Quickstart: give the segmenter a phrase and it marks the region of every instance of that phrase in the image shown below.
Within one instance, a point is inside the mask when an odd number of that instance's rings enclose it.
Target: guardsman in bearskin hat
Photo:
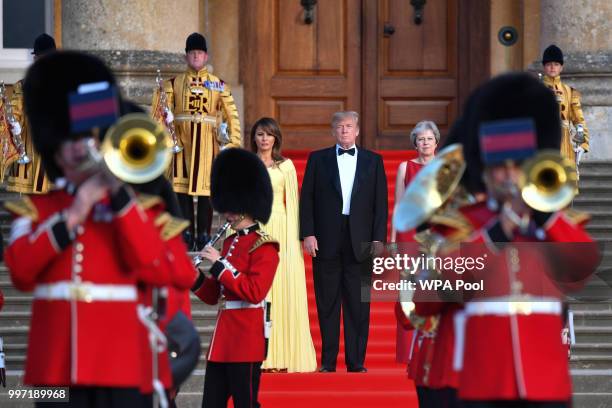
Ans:
[[[33,292],[32,313],[24,382],[33,386],[70,386],[70,407],[132,407],[142,400],[138,389],[142,382],[140,322],[137,310],[138,284],[170,284],[176,257],[161,236],[157,216],[161,212],[158,198],[137,198],[132,188],[117,179],[106,168],[90,161],[90,154],[106,128],[117,120],[119,102],[115,80],[109,69],[97,58],[76,52],[56,52],[36,61],[28,71],[24,84],[24,102],[35,147],[40,154],[48,176],[59,188],[42,195],[26,196],[19,201],[7,202],[6,207],[15,217],[5,258],[13,284],[20,290]]]
[[[483,271],[469,270],[461,279],[484,277],[484,289],[476,291],[454,293],[462,298],[464,307],[462,318],[455,323],[458,349],[454,367],[460,369],[458,393],[465,407],[552,407],[567,407],[572,395],[567,353],[560,339],[563,320],[560,287],[566,290],[577,289],[598,264],[599,251],[583,228],[588,216],[564,209],[567,196],[552,194],[572,190],[571,181],[550,194],[544,204],[532,195],[532,190],[524,184],[525,177],[532,180],[527,162],[535,165],[530,169],[545,169],[544,179],[563,167],[567,175],[571,175],[572,165],[552,156],[544,157],[542,150],[558,151],[561,133],[555,98],[540,82],[526,74],[508,74],[494,79],[477,89],[469,101],[461,120],[464,127],[460,140],[463,145],[467,168],[461,183],[472,193],[486,193],[486,205],[479,204],[461,208],[457,224],[463,219],[472,230],[459,251],[461,256],[484,256]],[[425,302],[416,303],[416,313],[426,314],[435,308]],[[446,275],[457,280],[458,274],[451,271]]]
[[[25,148],[24,152],[30,160],[30,162],[22,164],[15,162],[8,177],[7,190],[27,194],[39,194],[49,192],[50,184],[48,178],[45,174],[43,165],[39,154],[34,148],[23,105],[23,81],[21,80],[14,84],[11,100],[12,109],[16,121],[11,127],[11,134],[20,136]],[[32,53],[35,60],[47,54],[56,50],[55,40],[47,34],[42,33],[35,40]]]
[[[279,260],[277,242],[259,228],[258,222],[266,223],[270,216],[273,196],[271,183],[267,170],[259,158],[252,153],[241,149],[228,149],[221,152],[213,164],[212,173],[212,203],[215,210],[223,214],[236,232],[225,239],[221,253],[211,246],[206,246],[200,254],[214,264],[208,273],[202,274],[192,289],[198,297],[208,304],[217,304],[221,298],[220,310],[208,353],[204,390],[203,407],[226,407],[230,395],[236,408],[259,407],[257,399],[262,362],[266,353],[266,310],[265,297],[271,287]]]
[[[561,49],[555,45],[551,45],[544,50],[542,61],[544,72],[544,76],[543,80],[546,86],[550,88],[553,92],[559,105],[561,123],[562,127],[561,150],[561,154],[573,161],[578,165],[580,162],[580,157],[589,150],[589,133],[585,121],[581,105],[581,96],[580,92],[568,85],[562,82],[560,76],[563,70],[564,62],[564,57]]]
[[[186,72],[162,83],[166,96],[165,105],[158,88],[154,94],[152,106],[152,112],[157,119],[166,123],[168,127],[175,130],[175,137],[182,150],[175,154],[170,171],[174,189],[177,193],[183,214],[191,223],[191,228],[185,235],[186,244],[199,251],[208,240],[210,232],[212,212],[209,198],[211,193],[210,176],[212,162],[222,147],[241,147],[241,131],[238,113],[229,85],[207,70],[206,64],[208,57],[206,40],[200,33],[192,33],[186,40],[185,57],[188,67]],[[197,221],[194,217],[194,197],[197,197]]]

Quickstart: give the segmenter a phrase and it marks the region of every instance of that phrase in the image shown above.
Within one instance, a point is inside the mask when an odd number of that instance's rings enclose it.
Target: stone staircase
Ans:
[[[588,230],[602,245],[604,256],[596,277],[590,281],[586,288],[569,301],[574,317],[577,344],[572,348],[571,365],[574,382],[574,408],[599,408],[612,407],[612,290],[610,285],[612,281],[612,162],[592,162],[581,165],[580,195],[575,199],[574,208],[593,214]],[[12,288],[6,267],[0,263],[0,287],[5,297],[5,305],[0,314],[0,337],[4,337],[8,380],[7,387],[14,387],[21,383],[27,342],[31,297]],[[201,337],[203,351],[207,349],[214,325],[216,308],[208,306],[192,296],[193,319]],[[200,407],[205,363],[203,355],[196,371],[183,386],[179,395],[178,402],[180,407]],[[0,406],[17,407],[33,405],[24,401],[8,401],[4,390],[0,389]],[[5,240],[9,237],[9,224],[8,215],[4,209],[0,209],[0,229]],[[0,199],[3,201],[16,196],[5,192],[0,192]]]
[[[574,296],[570,303],[570,307],[574,314],[574,321],[576,336],[576,344],[572,347],[571,365],[574,384],[574,407],[597,408],[612,407],[612,162],[588,162],[581,165],[580,172],[580,194],[574,201],[574,209],[590,212],[592,218],[587,229],[600,244],[603,251],[603,258],[597,273],[582,291]]]

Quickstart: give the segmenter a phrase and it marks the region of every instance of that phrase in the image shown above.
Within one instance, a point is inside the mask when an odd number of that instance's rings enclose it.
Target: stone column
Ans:
[[[541,52],[549,45],[554,43],[563,50],[565,57],[564,70],[562,74],[563,79],[581,92],[583,109],[591,137],[591,149],[585,160],[612,160],[612,138],[608,132],[612,127],[612,40],[609,23],[612,19],[612,3],[608,0],[541,0],[541,27],[540,44]],[[541,63],[537,61],[532,65],[536,70],[541,71]]]
[[[64,49],[77,49],[97,55],[106,61],[116,74],[124,96],[142,105],[150,104],[155,82],[156,69],[160,69],[165,79],[185,70],[184,53],[185,38],[192,32],[200,30],[200,0],[131,0],[127,2],[123,0],[62,0],[62,44]]]

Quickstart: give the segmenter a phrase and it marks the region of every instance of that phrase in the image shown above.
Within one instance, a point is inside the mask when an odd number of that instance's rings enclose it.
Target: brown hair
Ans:
[[[281,154],[282,136],[280,128],[278,124],[274,119],[267,117],[262,117],[252,126],[250,134],[250,147],[252,152],[257,153],[257,146],[255,140],[255,136],[258,128],[260,128],[268,134],[273,136],[275,140],[272,150],[272,158],[276,163],[284,161],[285,159]]]

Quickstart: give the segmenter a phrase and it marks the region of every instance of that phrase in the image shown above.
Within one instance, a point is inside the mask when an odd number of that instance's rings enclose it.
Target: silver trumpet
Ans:
[[[231,225],[231,221],[226,221],[217,231],[213,237],[207,242],[204,248],[212,246],[221,238],[226,231]],[[196,268],[204,261],[203,257],[199,254],[198,254],[193,257],[193,263]]]
[[[31,160],[27,154],[23,141],[20,134],[14,134],[12,130],[13,129],[9,129],[10,135],[11,133],[13,143],[17,150],[19,155],[17,163],[21,165],[26,164],[31,162]],[[3,101],[5,116],[8,122],[12,125],[17,122],[16,118],[14,117],[11,104],[6,94],[6,90],[5,86],[4,81],[0,81],[0,97]]]
[[[159,88],[160,96],[159,95],[160,100],[159,107],[163,110],[169,109],[167,98],[166,94],[163,87],[163,81],[160,70],[158,68],[157,73],[156,82]],[[183,147],[179,143],[176,133],[175,129],[174,122],[170,122],[172,123],[166,124],[168,130],[172,138],[173,145],[172,152],[176,154],[182,151]],[[162,117],[164,117],[164,112],[157,112]]]

